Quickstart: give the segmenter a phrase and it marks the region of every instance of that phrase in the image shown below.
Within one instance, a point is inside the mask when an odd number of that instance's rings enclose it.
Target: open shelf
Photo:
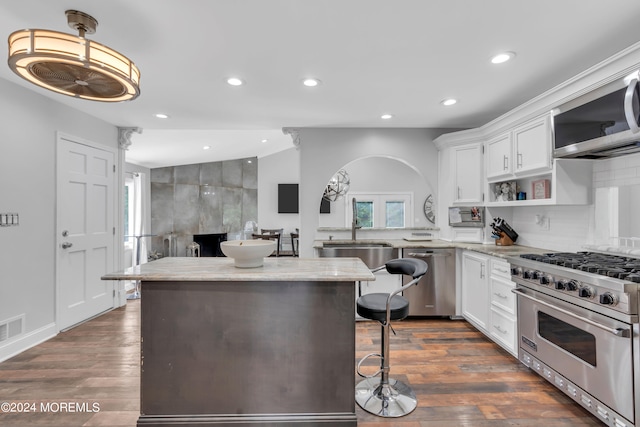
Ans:
[[[537,206],[544,205],[582,205],[591,203],[592,160],[574,159],[554,159],[552,171],[544,174],[522,177],[509,178],[488,182],[486,187],[487,201],[485,205],[489,207]],[[516,200],[506,201],[496,201],[496,184],[505,182],[515,183],[516,189]],[[532,186],[533,182],[540,180],[549,180],[549,198],[533,199]],[[527,200],[517,200],[517,192],[525,192]]]

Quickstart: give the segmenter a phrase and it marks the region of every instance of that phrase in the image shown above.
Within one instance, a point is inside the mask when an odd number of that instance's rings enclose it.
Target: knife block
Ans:
[[[499,246],[510,246],[514,244],[513,240],[507,235],[503,232],[500,232],[500,237],[495,240],[495,244]]]

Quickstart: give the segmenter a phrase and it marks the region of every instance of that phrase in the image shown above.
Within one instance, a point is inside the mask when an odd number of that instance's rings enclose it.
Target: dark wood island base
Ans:
[[[287,260],[307,270],[309,261],[318,270],[306,279],[288,280],[296,276],[286,274],[286,261],[274,261],[271,267],[266,261],[261,273],[272,273],[255,281],[259,268],[252,272],[232,270],[235,279],[209,280],[173,280],[169,277],[157,280],[151,275],[142,278],[141,320],[141,414],[136,425],[149,427],[224,426],[288,426],[297,427],[356,426],[355,401],[355,322],[354,318],[355,280],[371,280],[370,273],[361,260],[342,258],[351,261],[346,278],[315,260]],[[354,279],[354,267],[360,275],[361,279]],[[313,279],[325,269],[322,279]],[[324,263],[335,263],[330,259],[322,259]],[[275,273],[281,279],[273,280]]]

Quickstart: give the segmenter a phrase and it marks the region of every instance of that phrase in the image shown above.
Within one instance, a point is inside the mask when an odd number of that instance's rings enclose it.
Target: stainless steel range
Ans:
[[[510,258],[512,280],[518,284],[513,292],[517,294],[519,355],[520,361],[542,376],[592,413],[604,423],[613,427],[640,426],[640,328],[639,321],[640,259],[590,252],[568,253],[528,254]]]

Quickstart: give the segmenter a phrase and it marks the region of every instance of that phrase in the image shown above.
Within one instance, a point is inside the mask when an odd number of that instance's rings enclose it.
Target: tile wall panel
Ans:
[[[186,256],[186,245],[192,242],[194,234],[229,233],[229,238],[239,238],[245,222],[250,220],[257,221],[257,158],[225,161],[151,169],[151,233],[156,235],[152,240],[152,250],[167,255]]]

